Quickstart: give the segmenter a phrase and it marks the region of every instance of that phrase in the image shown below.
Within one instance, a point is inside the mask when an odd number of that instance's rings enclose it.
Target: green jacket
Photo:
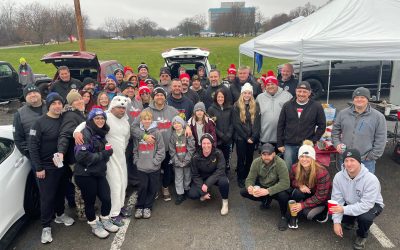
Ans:
[[[284,160],[277,156],[274,157],[273,162],[271,166],[266,166],[263,162],[260,156],[254,160],[251,166],[250,171],[246,179],[245,183],[246,189],[250,186],[254,186],[257,180],[262,188],[267,188],[271,196],[282,191],[287,190],[290,186],[290,182],[288,170]]]

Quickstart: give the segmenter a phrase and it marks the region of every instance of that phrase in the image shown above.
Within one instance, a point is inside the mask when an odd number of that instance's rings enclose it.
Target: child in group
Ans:
[[[172,125],[174,130],[171,136],[169,144],[169,151],[172,164],[175,169],[175,185],[177,196],[175,203],[177,205],[179,205],[186,199],[185,194],[190,188],[191,175],[190,166],[190,162],[193,155],[195,151],[195,142],[193,136],[187,137],[185,135],[186,121],[178,115],[172,119]]]
[[[151,217],[151,211],[156,195],[156,194],[160,187],[160,171],[161,163],[165,157],[165,148],[162,136],[161,135],[157,128],[157,123],[153,119],[152,113],[148,111],[142,111],[140,115],[140,127],[145,133],[144,137],[134,141],[134,163],[138,169],[139,188],[138,193],[138,199],[136,205],[135,218],[142,218],[147,219]],[[148,143],[143,139],[149,135],[154,136],[155,142],[153,145]]]
[[[208,133],[212,135],[214,139],[213,147],[217,147],[215,125],[214,121],[210,118],[206,112],[205,105],[203,102],[199,102],[195,104],[192,117],[187,121],[189,125],[195,141],[196,149],[198,149],[201,147],[200,138],[201,138],[203,134]]]

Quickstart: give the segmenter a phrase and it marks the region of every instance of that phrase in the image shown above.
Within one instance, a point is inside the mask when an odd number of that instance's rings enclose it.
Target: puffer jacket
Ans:
[[[208,109],[207,113],[216,124],[217,145],[226,144],[231,144],[233,140],[233,132],[234,130],[232,122],[232,106],[229,105],[225,107],[222,107],[215,103],[213,103],[213,105]]]

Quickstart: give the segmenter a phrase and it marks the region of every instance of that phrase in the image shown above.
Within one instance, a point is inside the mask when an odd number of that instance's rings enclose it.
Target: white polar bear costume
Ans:
[[[107,173],[106,177],[110,187],[111,195],[111,206],[110,216],[114,217],[119,215],[122,207],[124,207],[125,195],[128,179],[126,159],[125,153],[129,138],[130,138],[130,127],[127,114],[120,119],[111,113],[112,108],[119,107],[127,107],[129,99],[123,96],[115,96],[111,102],[107,114],[107,123],[111,130],[106,134],[106,139],[112,146],[113,150],[113,154],[107,163]]]

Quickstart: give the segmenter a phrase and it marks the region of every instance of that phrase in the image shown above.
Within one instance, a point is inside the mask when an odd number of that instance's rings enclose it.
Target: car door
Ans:
[[[29,173],[30,169],[27,165],[27,159],[19,152],[14,143],[13,140],[0,137],[0,199],[1,203],[0,210],[0,238],[2,238],[7,231],[18,219],[24,215],[24,206],[23,208],[26,179]]]
[[[18,81],[18,73],[7,63],[0,63],[0,90],[1,88],[0,95],[0,100],[6,100],[20,97],[22,94],[22,90],[21,86]]]

